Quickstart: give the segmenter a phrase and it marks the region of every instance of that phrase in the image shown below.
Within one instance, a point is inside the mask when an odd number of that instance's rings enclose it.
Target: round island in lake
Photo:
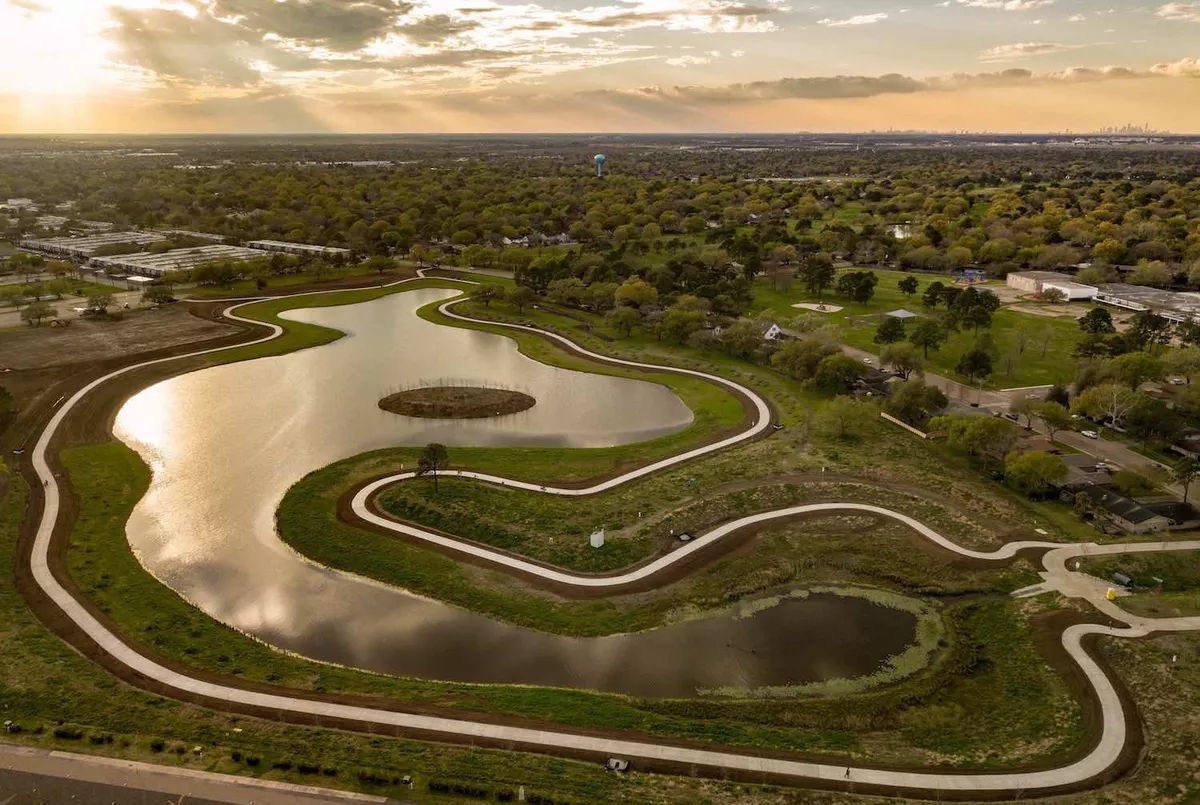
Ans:
[[[465,386],[438,386],[405,390],[385,397],[379,401],[379,407],[386,411],[406,416],[443,419],[459,419],[493,417],[524,411],[536,405],[536,400],[531,396],[520,392],[496,388]]]

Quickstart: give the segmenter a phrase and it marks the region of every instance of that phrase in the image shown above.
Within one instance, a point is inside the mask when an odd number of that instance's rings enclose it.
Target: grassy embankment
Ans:
[[[1071,381],[1075,361],[1072,352],[1082,336],[1073,318],[1053,318],[1033,315],[1004,307],[994,314],[992,326],[979,332],[990,335],[995,348],[994,372],[985,385],[992,388],[1033,386]],[[917,293],[910,297],[898,290],[897,282],[907,274],[899,271],[872,269],[880,278],[874,296],[865,304],[852,302],[827,289],[823,296],[826,303],[843,307],[839,312],[826,314],[845,344],[878,354],[880,348],[873,340],[880,314],[903,307],[919,315],[925,312],[920,297],[932,282],[952,283],[949,277],[914,273],[920,283]],[[792,307],[795,303],[817,301],[797,279],[788,290],[778,290],[765,278],[755,282],[752,309],[785,322],[806,311]],[[929,355],[929,370],[964,381],[953,371],[960,357],[976,343],[976,334],[969,329],[951,335],[942,347]],[[1005,355],[1016,355],[1011,373],[1005,363]],[[1071,307],[1082,316],[1087,306],[1077,303]],[[873,317],[867,321],[857,317]]]
[[[962,749],[960,758],[994,763],[1022,753],[1029,736],[1053,734],[1055,747],[1071,745],[1076,727],[1061,686],[1033,652],[1025,626],[1009,602],[997,599],[956,607],[948,614],[953,631],[948,659],[937,671],[878,693],[833,700],[768,706],[755,702],[642,701],[572,691],[442,684],[387,678],[324,666],[279,654],[209,620],[146,574],[127,551],[122,524],[144,488],[144,469],[132,454],[116,444],[76,450],[67,458],[85,509],[69,559],[73,575],[126,634],[183,663],[305,689],[354,691],[490,712],[510,712],[555,718],[569,723],[637,729],[663,735],[823,751],[847,750],[873,756],[901,758],[952,742]],[[141,694],[110,683],[34,623],[11,590],[3,599],[13,633],[5,664],[6,713],[35,722],[65,721],[101,738],[91,749],[124,754],[152,754],[150,736],[210,746],[202,763],[218,768],[256,772],[217,747],[248,747],[268,758],[286,752],[303,759],[349,757],[348,765],[411,771],[410,761],[433,774],[448,765],[473,780],[544,780],[587,801],[613,797],[577,786],[578,773],[597,780],[585,766],[455,750],[269,725],[249,719],[230,719]],[[959,720],[955,729],[931,732],[924,727],[949,708],[963,712],[980,709],[980,720]],[[22,504],[17,488],[7,490],[4,550],[9,553]],[[1020,697],[1004,696],[1004,680],[1013,674],[1031,679]],[[863,727],[888,735],[879,748],[869,748],[854,736]],[[375,292],[355,292],[324,300],[346,303],[370,297]],[[338,334],[315,327],[306,341],[332,340]],[[834,538],[824,548],[832,559],[845,551]],[[39,643],[48,658],[26,654],[26,643]],[[70,737],[55,740],[44,734],[37,741],[72,746]],[[267,774],[294,778],[297,772],[278,769]],[[117,735],[114,744],[104,744],[104,731]],[[243,352],[266,354],[263,344]],[[233,722],[245,733],[231,733]],[[289,306],[285,299],[268,304]]]
[[[276,652],[214,622],[169,591],[141,569],[125,546],[123,526],[128,514],[145,489],[148,473],[136,456],[118,444],[68,450],[64,458],[84,503],[69,559],[71,573],[89,597],[132,638],[183,664],[300,689],[362,693],[491,713],[516,713],[582,726],[632,729],[666,737],[717,741],[729,744],[831,752],[895,759],[928,750],[991,765],[1020,754],[1033,736],[1052,736],[1053,749],[1068,747],[1078,736],[1078,724],[1062,685],[1038,658],[1014,605],[1002,597],[955,603],[946,611],[950,632],[944,657],[930,672],[918,674],[896,686],[852,696],[777,701],[747,700],[647,700],[558,689],[452,684],[386,677],[316,664]],[[827,548],[835,555],[845,549],[830,541]]]
[[[266,277],[264,288],[259,288],[256,279],[242,279],[225,286],[199,286],[190,288],[183,292],[186,296],[198,299],[232,297],[243,295],[254,295],[266,291],[274,291],[312,285],[318,288],[322,284],[350,280],[374,281],[380,283],[391,283],[403,278],[407,274],[411,274],[410,270],[403,272],[394,269],[383,273],[370,269],[361,264],[331,269],[329,273],[319,276],[309,272]]]
[[[1200,556],[1195,551],[1147,554],[1131,554],[1083,559],[1082,569],[1087,573],[1111,580],[1117,572],[1129,576],[1142,591],[1118,600],[1118,605],[1136,614],[1151,617],[1172,617],[1200,615]]]

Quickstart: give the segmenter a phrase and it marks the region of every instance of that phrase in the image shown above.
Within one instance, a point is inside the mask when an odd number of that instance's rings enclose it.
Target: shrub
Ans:
[[[53,734],[55,738],[66,740],[79,740],[84,736],[81,730],[63,726],[59,726],[54,729]]]
[[[149,745],[151,750],[154,752],[162,752],[165,748],[165,742],[159,738],[155,740],[151,741]]]

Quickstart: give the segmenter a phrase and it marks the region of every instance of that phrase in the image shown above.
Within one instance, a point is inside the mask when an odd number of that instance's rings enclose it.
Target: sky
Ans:
[[[1088,131],[1131,123],[1176,132],[1200,133],[1200,1],[1139,3],[1128,0],[845,0],[817,3],[788,0],[0,0],[0,133],[309,132],[756,132],[909,130],[1027,132]]]

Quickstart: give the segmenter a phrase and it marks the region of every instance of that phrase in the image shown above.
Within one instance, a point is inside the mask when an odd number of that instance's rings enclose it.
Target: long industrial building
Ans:
[[[80,259],[91,257],[99,250],[107,246],[122,245],[144,246],[164,239],[162,233],[142,232],[110,232],[79,237],[28,238],[20,241],[19,245],[23,248],[55,256],[68,257]]]
[[[155,253],[146,252],[106,257],[94,257],[87,263],[90,267],[104,270],[109,273],[117,272],[150,277],[159,277],[171,272],[188,270],[204,264],[216,261],[228,261],[241,262],[264,257],[261,251],[242,247],[226,245],[207,245]]]
[[[314,256],[333,257],[348,256],[352,253],[349,249],[270,240],[257,240],[245,243],[248,248],[305,256]]]
[[[1121,283],[1100,284],[1096,301],[1128,310],[1139,311],[1152,311],[1169,320],[1182,323],[1200,319],[1200,293],[1188,292],[1172,292],[1145,286],[1132,285]]]

